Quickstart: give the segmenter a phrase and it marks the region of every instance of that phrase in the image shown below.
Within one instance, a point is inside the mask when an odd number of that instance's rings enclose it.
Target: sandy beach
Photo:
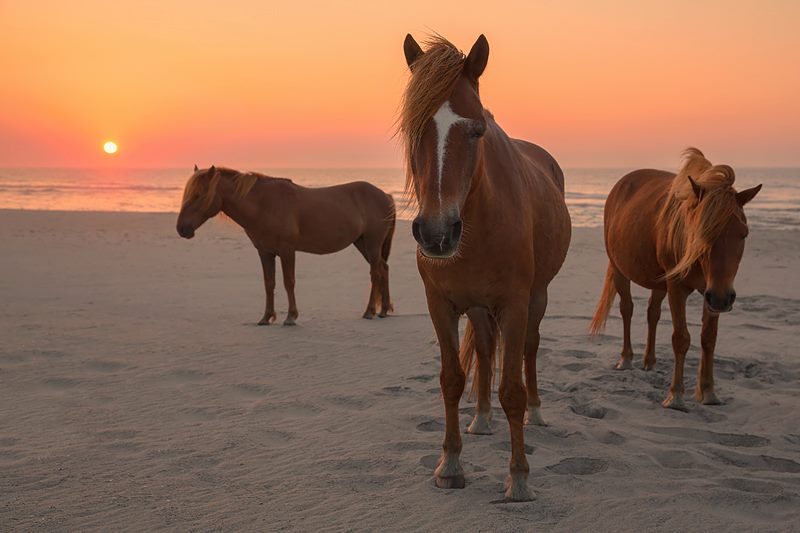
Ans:
[[[368,266],[354,248],[330,256],[297,255],[298,326],[256,327],[265,303],[258,256],[242,231],[228,220],[212,220],[189,242],[176,236],[174,215],[158,214],[0,211],[0,530],[143,530],[602,531],[787,531],[800,529],[800,338],[800,232],[752,228],[736,284],[739,297],[732,313],[722,317],[714,371],[722,406],[701,406],[689,400],[690,413],[662,409],[672,369],[671,328],[666,303],[658,335],[656,371],[613,371],[621,345],[621,322],[615,308],[604,336],[592,339],[586,333],[607,266],[600,228],[576,228],[567,262],[551,287],[538,366],[543,415],[549,426],[525,428],[533,503],[501,503],[510,449],[506,422],[495,395],[493,436],[464,435],[463,463],[468,482],[464,490],[438,490],[431,481],[443,434],[438,352],[414,258],[415,245],[407,221],[398,223],[390,264],[395,316],[381,320],[361,320],[368,289]],[[699,352],[700,296],[693,295],[688,308],[692,346],[687,361],[687,391],[693,390]],[[640,359],[645,338],[646,291],[635,289],[634,348]],[[279,318],[286,313],[286,297],[279,280],[276,296]],[[470,421],[473,403],[462,400],[463,426]]]

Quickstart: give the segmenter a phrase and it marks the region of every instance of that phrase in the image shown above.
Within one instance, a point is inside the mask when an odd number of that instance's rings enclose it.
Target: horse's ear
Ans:
[[[216,172],[216,169],[214,165],[213,165],[208,169],[207,176],[209,178],[213,178]]]
[[[737,203],[741,206],[743,206],[750,202],[759,192],[762,187],[762,183],[752,188],[741,191],[736,194]]]
[[[198,164],[194,164],[194,172],[197,172],[199,169],[197,165]]]
[[[416,60],[424,54],[422,49],[412,36],[411,34],[407,34],[404,41],[404,52],[408,67],[413,70],[412,65]]]
[[[702,199],[703,191],[702,187],[690,176],[687,176],[689,181],[690,181],[694,194],[698,202]]]
[[[489,49],[489,45],[485,36],[481,34],[472,47],[465,61],[465,72],[475,83],[485,70],[488,61]]]

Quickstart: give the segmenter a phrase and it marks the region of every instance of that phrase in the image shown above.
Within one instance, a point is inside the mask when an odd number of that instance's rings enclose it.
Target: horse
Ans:
[[[298,185],[288,179],[212,166],[202,170],[195,165],[194,172],[187,182],[177,223],[178,235],[190,239],[204,222],[222,212],[244,229],[261,258],[266,298],[265,312],[258,325],[269,325],[276,320],[274,304],[275,274],[275,257],[280,257],[284,285],[290,306],[283,325],[294,325],[299,315],[294,294],[296,252],[327,254],[337,252],[353,244],[370,265],[371,288],[368,303],[362,318],[373,319],[380,305],[379,317],[384,318],[393,308],[390,298],[388,261],[395,225],[395,207],[392,197],[373,185],[362,181],[321,188],[309,188]]]
[[[603,330],[616,294],[620,295],[619,309],[623,320],[623,348],[616,369],[632,369],[633,352],[631,347],[630,328],[633,306],[630,290],[631,281],[651,291],[647,312],[648,331],[643,361],[644,370],[652,370],[656,364],[655,339],[663,299],[667,296],[673,324],[672,346],[674,353],[674,369],[668,395],[663,402],[663,407],[688,411],[684,398],[683,373],[685,357],[690,345],[690,337],[686,321],[686,304],[688,296],[695,290],[704,296],[701,332],[701,353],[695,399],[705,405],[717,405],[721,403],[714,390],[713,361],[720,314],[730,311],[736,298],[734,280],[743,254],[748,227],[743,207],[761,191],[761,185],[739,192],[734,189],[735,173],[729,165],[714,165],[695,147],[684,151],[682,165],[677,174],[660,170],[645,169],[632,172],[621,178],[609,193],[604,209],[604,239],[609,262],[602,294],[589,329],[595,335]]]
[[[419,209],[411,227],[417,246],[417,265],[424,285],[430,317],[442,351],[440,381],[446,419],[443,453],[435,470],[435,485],[440,488],[464,488],[465,480],[459,457],[462,447],[459,424],[459,404],[469,372],[478,396],[474,418],[466,431],[473,434],[491,434],[491,385],[498,341],[501,345],[499,399],[509,422],[512,450],[504,496],[513,502],[533,499],[527,485],[529,466],[525,456],[523,424],[543,424],[536,378],[536,356],[540,339],[539,328],[548,301],[547,286],[563,265],[571,237],[570,217],[564,199],[564,175],[554,157],[534,144],[508,137],[481,102],[478,81],[488,62],[489,41],[481,34],[466,56],[440,35],[427,39],[425,52],[410,34],[406,36],[403,49],[410,72],[397,127],[405,149],[406,191]],[[459,318],[464,313],[469,319],[462,344],[459,348]],[[523,359],[527,387],[523,382]]]

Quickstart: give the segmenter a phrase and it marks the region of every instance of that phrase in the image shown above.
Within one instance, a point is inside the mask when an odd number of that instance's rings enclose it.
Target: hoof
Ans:
[[[528,406],[525,416],[524,421],[525,425],[545,426],[547,425],[542,416],[540,407],[536,406]]]
[[[265,314],[257,324],[257,325],[262,326],[267,325],[267,326],[272,324],[276,319],[277,318],[275,314]]]
[[[493,433],[491,427],[491,410],[487,413],[477,413],[466,430],[466,433],[477,435],[490,435]]]
[[[435,476],[435,484],[437,488],[444,489],[463,489],[465,486],[465,479],[463,475],[459,475],[461,476],[443,477]]]
[[[618,362],[615,367],[616,370],[627,370],[632,369],[632,357],[628,357],[622,356]]]
[[[525,502],[534,500],[533,494],[532,494],[527,485],[527,476],[517,476],[509,475],[505,481],[505,497],[507,501],[514,502]]]
[[[662,402],[663,407],[677,410],[685,412],[688,412],[689,410],[685,403],[681,394],[677,394],[669,393],[668,397]]]
[[[362,317],[364,319],[372,320],[375,316],[375,312],[367,311],[366,310]]]
[[[696,401],[704,405],[721,405],[722,403],[715,393],[713,389],[707,389],[704,391],[697,389],[695,393],[695,397]]]
[[[454,454],[444,454],[441,458],[437,467],[434,473],[435,477],[435,483],[438,488],[449,489],[459,489],[464,488],[465,484],[464,474],[458,456]]]
[[[295,318],[289,317],[283,322],[284,327],[285,326],[292,326],[296,325],[296,323]]]
[[[387,310],[382,310],[378,315],[379,318],[385,318],[389,316],[389,311]]]
[[[654,369],[656,365],[656,360],[655,358],[649,359],[645,358],[643,364],[643,368],[645,371],[649,371]]]

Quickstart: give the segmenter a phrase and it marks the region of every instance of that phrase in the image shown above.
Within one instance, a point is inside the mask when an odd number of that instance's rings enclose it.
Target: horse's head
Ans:
[[[709,311],[716,313],[723,313],[731,310],[736,297],[736,292],[734,288],[734,281],[744,251],[745,241],[749,231],[743,207],[747,203],[754,198],[761,188],[761,184],[753,188],[738,192],[732,191],[735,199],[735,208],[717,237],[711,241],[707,252],[701,256],[700,263],[705,281],[704,299]],[[697,186],[696,193],[701,201],[702,189]]]
[[[193,237],[196,231],[204,222],[218,214],[222,207],[222,199],[217,189],[219,183],[220,175],[216,168],[212,165],[209,169],[201,170],[195,165],[194,172],[185,186],[181,210],[177,220],[177,231],[180,236],[188,239]]]
[[[414,193],[420,210],[412,225],[412,232],[423,254],[428,257],[445,258],[455,255],[458,249],[463,229],[461,212],[474,177],[479,172],[482,153],[482,138],[487,128],[484,110],[479,97],[478,80],[487,65],[489,44],[483,34],[479,37],[466,57],[450,43],[440,37],[432,39],[427,51],[423,51],[410,34],[406,36],[404,50],[411,75],[404,98],[400,127],[406,150],[407,188]]]
[[[739,192],[733,188],[734,176],[733,169],[726,165],[711,166],[698,150],[687,152],[687,162],[673,190],[678,193],[679,208],[682,212],[683,226],[683,257],[673,269],[669,275],[687,274],[695,262],[699,263],[704,280],[704,299],[708,310],[714,313],[723,313],[731,310],[736,297],[734,282],[744,250],[748,229],[747,221],[743,207],[760,192],[761,185]],[[692,161],[701,158],[707,163],[692,169]],[[694,178],[687,172],[695,172],[698,178]]]

